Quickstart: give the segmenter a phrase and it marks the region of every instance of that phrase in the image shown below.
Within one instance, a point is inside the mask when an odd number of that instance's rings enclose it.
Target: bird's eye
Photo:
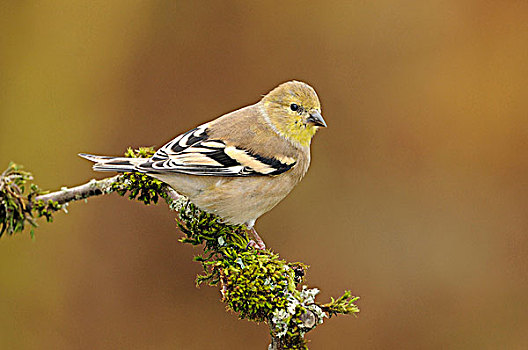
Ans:
[[[292,111],[297,111],[299,108],[300,107],[296,104],[291,104],[290,107]]]

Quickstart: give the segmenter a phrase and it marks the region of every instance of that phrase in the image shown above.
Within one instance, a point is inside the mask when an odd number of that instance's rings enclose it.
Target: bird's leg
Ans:
[[[256,249],[262,250],[266,249],[266,246],[264,242],[260,236],[258,234],[254,227],[250,227],[252,228],[248,228],[248,232],[252,234],[254,239],[250,239],[248,246],[250,246]]]

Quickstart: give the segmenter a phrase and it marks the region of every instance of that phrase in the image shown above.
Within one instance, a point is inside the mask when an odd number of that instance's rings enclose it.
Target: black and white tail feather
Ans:
[[[79,156],[94,162],[93,169],[96,171],[124,172],[138,172],[136,166],[148,160],[144,158],[134,158],[116,157],[102,156],[80,153]]]
[[[82,153],[78,155],[93,162],[93,169],[97,171],[128,172],[137,172],[149,174],[164,174],[173,173],[208,176],[238,177],[251,176],[272,176],[281,174],[291,169],[296,163],[295,159],[288,157],[282,157],[281,159],[265,157],[232,145],[228,145],[223,141],[209,138],[207,131],[209,122],[178,136],[162,147],[150,158],[132,158],[100,156]]]

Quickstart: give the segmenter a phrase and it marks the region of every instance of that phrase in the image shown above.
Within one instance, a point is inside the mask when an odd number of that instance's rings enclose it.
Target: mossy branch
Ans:
[[[249,247],[247,227],[227,225],[217,216],[201,211],[190,202],[160,181],[139,173],[127,173],[100,180],[92,180],[85,184],[70,188],[63,188],[59,191],[46,193],[33,184],[25,191],[32,178],[31,174],[15,164],[10,164],[0,177],[0,237],[5,233],[12,235],[23,230],[29,225],[33,236],[37,217],[44,217],[51,223],[53,213],[66,207],[70,202],[115,192],[147,204],[156,203],[160,197],[166,201],[170,208],[178,212],[177,224],[185,235],[180,242],[203,246],[203,253],[193,259],[202,264],[203,273],[196,278],[197,285],[204,283],[220,287],[223,303],[240,318],[258,322],[266,322],[270,327],[271,343],[267,349],[307,349],[305,333],[313,329],[327,318],[340,314],[357,314],[359,310],[356,304],[358,297],[353,297],[349,291],[325,304],[319,304],[315,299],[320,290],[302,285],[307,267],[301,263],[287,262],[270,250],[259,250]],[[154,152],[149,147],[136,150],[128,149],[125,155],[129,157],[148,157]]]

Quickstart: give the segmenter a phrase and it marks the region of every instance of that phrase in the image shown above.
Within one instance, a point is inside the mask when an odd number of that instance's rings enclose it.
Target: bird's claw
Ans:
[[[259,250],[263,250],[266,249],[266,245],[265,244],[261,239],[257,241],[251,239],[248,244],[247,247],[251,247]]]
[[[250,239],[248,243],[248,247],[252,247],[259,250],[263,250],[266,249],[266,246],[264,242],[253,227],[247,230],[253,235],[253,239]]]

